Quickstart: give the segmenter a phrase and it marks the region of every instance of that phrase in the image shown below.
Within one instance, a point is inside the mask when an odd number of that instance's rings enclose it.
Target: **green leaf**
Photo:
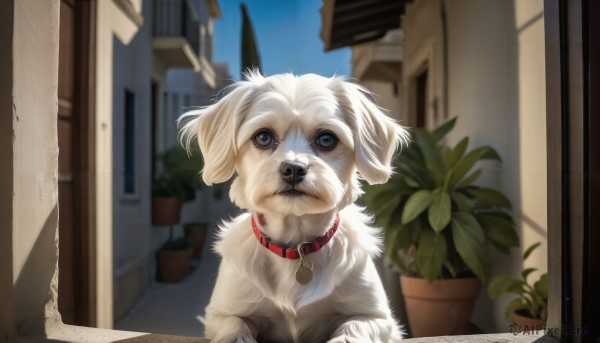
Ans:
[[[418,242],[420,238],[421,232],[422,232],[427,229],[427,230],[430,228],[426,227],[425,229],[422,221],[421,218],[416,218],[416,220],[414,220],[407,224],[408,228],[410,229],[411,235],[411,240],[414,242]]]
[[[394,240],[399,248],[405,249],[409,247],[412,242],[412,238],[411,231],[409,227],[401,224],[398,213],[402,214],[401,213],[402,209],[400,208],[391,215],[390,225],[386,226],[386,242],[390,240]]]
[[[497,244],[507,248],[519,246],[519,239],[517,233],[514,228],[512,221],[500,216],[495,215],[491,213],[483,213],[475,215],[485,233],[486,237]]]
[[[401,269],[404,269],[404,264],[399,255],[398,252],[402,247],[401,240],[397,237],[402,234],[402,230],[393,230],[386,238],[386,254],[390,261]]]
[[[431,226],[436,233],[441,232],[449,223],[451,219],[451,201],[450,197],[447,192],[441,190],[438,192],[434,192],[434,197],[428,209],[428,219]]]
[[[511,293],[515,293],[519,294],[522,288],[523,283],[521,280],[515,279],[505,275],[499,275],[491,281],[488,287],[488,294],[491,299],[496,299],[506,294]]]
[[[469,188],[466,192],[478,199],[486,203],[504,208],[511,209],[511,205],[509,199],[501,193],[493,189],[487,188]]]
[[[425,160],[425,164],[435,177],[437,183],[441,183],[441,175],[445,174],[446,170],[446,167],[438,144],[429,132],[423,129],[415,129],[415,143],[417,144],[421,151]]]
[[[533,272],[537,270],[537,268],[528,268],[524,270],[523,270],[521,274],[522,277],[525,282],[526,282],[528,276]]]
[[[541,242],[538,242],[533,244],[529,247],[527,249],[524,253],[523,256],[523,260],[526,260],[530,255],[533,251],[541,245]]]
[[[458,274],[458,272],[454,265],[448,260],[446,260],[443,262],[443,266],[447,269],[450,274],[452,278],[456,278]]]
[[[380,193],[376,196],[365,199],[367,203],[369,210],[373,212],[377,219],[378,225],[385,226],[389,225],[389,219],[390,217],[399,206],[402,201],[402,194],[392,189]],[[385,221],[386,218],[388,221]]]
[[[405,178],[407,185],[414,188],[418,188],[421,186],[418,181],[411,177],[407,175],[406,174]]]
[[[460,192],[452,192],[451,195],[452,200],[455,202],[456,206],[460,211],[467,212],[471,212],[474,206],[474,202],[468,197],[462,193]]]
[[[453,129],[455,125],[457,118],[455,117],[448,120],[448,121],[437,128],[432,132],[433,138],[437,141],[438,141],[445,137],[447,133]]]
[[[468,146],[469,141],[469,137],[464,137],[454,148],[449,150],[447,155],[446,164],[448,168],[451,168],[463,157],[466,150]]]
[[[402,219],[402,224],[406,224],[412,221],[424,211],[429,206],[433,199],[433,193],[428,190],[420,190],[411,195],[408,199],[404,208]]]
[[[459,183],[455,188],[457,189],[465,187],[470,185],[481,175],[482,171],[481,170],[477,170],[470,174],[461,181]]]
[[[547,297],[548,290],[547,287],[547,273],[543,273],[545,274],[541,275],[540,280],[535,283],[534,286],[534,290],[543,297]]]
[[[464,177],[479,160],[486,159],[491,159],[500,160],[500,158],[493,148],[485,146],[483,147],[475,148],[469,152],[457,163],[452,167],[450,171],[452,175],[448,183],[449,189],[453,189]]]
[[[442,267],[443,262],[446,257],[447,248],[444,236],[440,234],[436,234],[430,230],[426,230],[421,234],[418,246],[418,250],[417,263],[418,263],[420,272],[425,279],[430,282],[438,277]]]
[[[486,246],[484,233],[476,219],[471,214],[464,212],[456,212],[453,217],[451,223],[453,238],[454,243],[457,251],[465,263],[478,278],[485,282],[488,279],[491,272],[491,260]]]
[[[527,306],[523,301],[521,298],[515,298],[508,304],[506,309],[505,316],[508,321],[513,321],[512,314],[515,310],[526,308]]]

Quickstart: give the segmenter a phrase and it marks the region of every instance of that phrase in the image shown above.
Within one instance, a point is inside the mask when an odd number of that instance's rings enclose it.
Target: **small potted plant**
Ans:
[[[169,237],[157,254],[158,280],[165,282],[180,282],[188,272],[190,261],[193,255],[195,242],[186,236],[174,240],[173,225],[179,224],[181,208],[183,203],[194,199],[196,190],[202,186],[198,172],[202,169],[202,160],[199,153],[189,155],[181,146],[174,146],[158,156],[162,169],[153,182],[152,223],[157,226],[169,226]]]
[[[528,280],[529,275],[538,270],[535,268],[527,268],[522,271],[520,278],[514,278],[507,275],[499,275],[491,281],[488,287],[488,294],[493,300],[510,293],[518,296],[507,305],[506,312],[506,316],[508,320],[512,320],[517,327],[519,332],[526,332],[544,329],[546,324],[548,295],[547,288],[547,273],[543,273],[535,282],[531,283]],[[539,247],[542,243],[538,242],[527,248],[523,255],[523,262],[527,259],[535,249]]]
[[[156,226],[165,226],[179,224],[180,213],[183,202],[194,200],[196,190],[201,187],[201,181],[198,173],[202,168],[203,163],[199,153],[193,151],[190,156],[181,146],[174,146],[160,154],[157,158],[161,165],[161,171],[153,181],[152,190],[153,197],[152,210],[152,223]]]
[[[197,259],[201,256],[208,232],[208,223],[186,223],[184,226],[184,230],[186,237],[192,239],[195,243],[194,247],[193,258]]]
[[[195,242],[187,237],[181,237],[177,239],[170,237],[168,241],[163,245],[161,249],[157,251],[158,271],[158,279],[162,282],[175,283],[179,282],[187,275],[189,267],[193,254]]]
[[[444,145],[444,137],[455,126],[455,117],[432,132],[418,128],[413,131],[413,141],[409,147],[401,152],[394,162],[396,172],[385,185],[366,186],[364,200],[369,210],[374,214],[376,223],[384,228],[387,259],[401,272],[401,286],[405,301],[410,329],[413,337],[446,335],[463,333],[469,322],[475,300],[483,283],[489,279],[492,267],[490,252],[490,246],[508,254],[509,248],[519,246],[518,237],[510,214],[511,204],[505,196],[496,190],[473,185],[482,172],[473,169],[479,160],[501,160],[494,148],[484,146],[467,151],[469,140],[466,136],[454,148]]]

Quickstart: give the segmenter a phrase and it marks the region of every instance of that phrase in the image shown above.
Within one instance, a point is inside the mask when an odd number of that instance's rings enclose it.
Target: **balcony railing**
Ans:
[[[188,0],[154,0],[154,14],[153,33],[154,37],[184,37],[190,45],[196,56],[200,56],[200,50],[199,23],[198,16]]]

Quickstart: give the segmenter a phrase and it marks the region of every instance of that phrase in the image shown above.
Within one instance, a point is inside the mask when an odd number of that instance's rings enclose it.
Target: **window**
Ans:
[[[415,80],[416,92],[416,127],[426,127],[427,103],[427,83],[428,73],[425,69],[421,74],[417,76]]]
[[[135,94],[129,90],[125,90],[125,111],[124,140],[124,194],[136,194],[135,175]]]

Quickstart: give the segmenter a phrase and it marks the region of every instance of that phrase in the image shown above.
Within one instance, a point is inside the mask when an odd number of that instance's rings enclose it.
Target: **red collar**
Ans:
[[[255,235],[261,244],[269,250],[279,256],[289,259],[297,259],[301,257],[296,246],[286,246],[277,244],[271,241],[271,239],[263,234],[258,227],[253,216],[252,215],[251,221],[253,230]],[[337,212],[335,221],[332,227],[327,231],[325,235],[316,238],[312,241],[301,244],[305,255],[317,251],[328,243],[338,229],[340,218]]]

